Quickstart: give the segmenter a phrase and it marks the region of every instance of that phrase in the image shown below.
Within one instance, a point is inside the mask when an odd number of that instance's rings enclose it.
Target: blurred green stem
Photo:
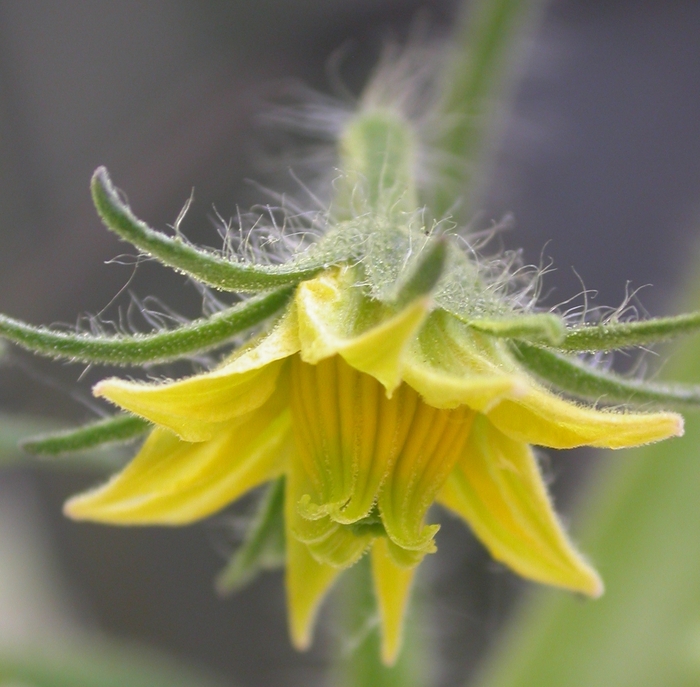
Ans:
[[[443,133],[438,143],[444,157],[429,206],[436,218],[451,214],[460,224],[469,223],[476,208],[477,198],[488,178],[496,140],[515,79],[523,64],[523,49],[527,43],[527,38],[536,27],[547,0],[474,0],[464,3],[444,74],[442,116]]]
[[[430,653],[424,643],[419,640],[419,629],[415,619],[420,616],[424,622],[422,604],[414,602],[410,608],[405,630],[404,643],[396,664],[389,668],[383,665],[380,658],[380,636],[377,610],[373,593],[369,557],[365,557],[342,577],[340,589],[339,609],[342,620],[341,646],[336,667],[337,681],[333,683],[343,687],[429,687],[431,674]]]

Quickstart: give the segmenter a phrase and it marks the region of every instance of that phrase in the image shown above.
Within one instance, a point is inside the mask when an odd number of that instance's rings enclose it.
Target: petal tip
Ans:
[[[312,623],[308,622],[293,624],[290,628],[290,636],[291,642],[295,649],[299,651],[306,651],[311,647],[312,632],[311,634]]]
[[[603,596],[605,590],[605,586],[602,579],[596,573],[594,583],[589,594],[592,599],[597,599]]]
[[[603,596],[605,589],[604,582],[596,570],[586,563],[584,573],[584,579],[576,591],[578,591],[590,599],[595,600]]]
[[[401,646],[401,642],[400,641],[390,643],[386,641],[382,641],[381,654],[381,662],[385,667],[390,668],[395,665],[399,655]]]
[[[674,415],[675,423],[675,430],[672,436],[679,437],[683,436],[685,431],[684,426],[684,420],[683,416],[679,415]]]
[[[79,521],[87,519],[84,509],[81,507],[83,499],[79,496],[71,498],[63,505],[62,513],[68,518],[75,521]]]
[[[108,397],[108,389],[113,383],[117,381],[116,378],[109,378],[100,381],[92,387],[92,392],[93,396],[97,398],[104,398]]]

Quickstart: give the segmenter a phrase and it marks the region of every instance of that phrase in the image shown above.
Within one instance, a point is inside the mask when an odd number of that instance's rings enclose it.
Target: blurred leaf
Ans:
[[[284,478],[280,478],[269,485],[260,502],[258,511],[246,534],[243,544],[235,551],[226,567],[219,576],[216,583],[217,590],[224,595],[241,589],[261,571],[282,567],[285,559],[284,502]]]
[[[505,642],[488,663],[482,679],[475,683],[482,687],[683,687],[700,684],[700,417],[688,415],[685,437],[609,457],[609,462],[599,471],[597,489],[588,499],[583,510],[588,515],[580,545],[599,570],[606,584],[607,592],[599,601],[587,602],[556,592],[540,592],[518,615]],[[674,359],[664,370],[671,379],[700,382],[700,344],[696,339],[677,347]],[[700,293],[695,289],[697,296],[690,305],[700,304]]]
[[[0,685],[30,687],[225,687],[223,682],[185,666],[170,658],[144,649],[103,642],[85,646],[46,650],[38,648],[15,652],[6,650],[0,651]]]

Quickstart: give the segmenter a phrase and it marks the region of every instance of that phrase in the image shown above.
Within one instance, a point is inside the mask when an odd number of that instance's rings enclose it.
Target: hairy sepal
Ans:
[[[625,348],[643,346],[672,339],[682,335],[694,334],[700,330],[700,311],[671,317],[625,322],[611,322],[595,325],[583,325],[569,329],[566,336],[556,348],[569,352],[586,352],[609,351]]]
[[[640,404],[683,410],[700,408],[700,385],[665,384],[625,378],[610,372],[595,369],[579,360],[547,349],[522,342],[513,342],[512,348],[519,362],[531,372],[560,390],[582,399],[608,404]]]
[[[93,175],[91,188],[94,204],[105,225],[123,239],[164,264],[195,279],[200,282],[221,290],[244,292],[257,292],[296,284],[317,274],[333,262],[339,260],[341,256],[330,256],[324,251],[318,251],[318,255],[311,249],[287,263],[280,265],[260,265],[233,261],[212,251],[198,248],[188,243],[180,236],[174,237],[155,231],[133,215],[127,204],[123,202],[111,181],[106,168],[100,166]]]
[[[229,342],[234,336],[251,328],[277,313],[289,302],[294,289],[287,287],[246,301],[206,318],[199,319],[172,330],[160,331],[148,334],[101,336],[52,330],[44,327],[37,327],[0,314],[0,335],[26,349],[49,357],[80,362],[113,364],[122,366],[161,363],[168,362],[216,348]]]
[[[89,423],[78,428],[32,437],[20,442],[20,447],[27,452],[40,455],[55,456],[87,450],[102,446],[128,442],[141,436],[147,432],[151,425],[148,421],[130,414],[119,414],[114,416]]]

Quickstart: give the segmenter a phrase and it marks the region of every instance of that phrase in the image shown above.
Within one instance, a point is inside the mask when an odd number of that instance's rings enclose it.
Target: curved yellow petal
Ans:
[[[286,544],[286,586],[290,636],[293,644],[299,650],[305,650],[310,646],[315,619],[321,602],[340,572],[339,568],[319,563],[310,553],[307,546],[295,538],[290,526],[294,518],[295,510],[294,496],[289,492],[290,480],[288,479],[285,500]]]
[[[474,410],[483,411],[488,410],[504,398],[516,398],[527,392],[528,379],[515,366],[511,358],[504,353],[501,342],[472,330],[444,311],[436,310],[429,316],[418,335],[406,350],[403,379],[421,395],[427,404],[437,408],[454,408],[460,405],[467,405]]]
[[[297,290],[296,301],[299,318],[299,332],[302,360],[313,365],[338,353],[353,367],[374,377],[384,386],[389,396],[401,381],[404,351],[422,324],[430,310],[430,301],[426,298],[418,299],[397,313],[391,312],[387,307],[363,294],[360,288],[353,286],[356,278],[353,267],[329,271],[314,279],[302,283]]]
[[[437,409],[418,400],[415,405],[409,428],[403,438],[401,450],[380,494],[378,503],[382,522],[389,537],[397,545],[405,549],[432,553],[436,549],[432,539],[439,526],[424,524],[424,518],[462,453],[475,413],[465,406],[450,410]]]
[[[536,581],[562,587],[596,597],[602,593],[603,585],[597,573],[580,555],[569,540],[554,512],[535,459],[528,445],[505,436],[482,415],[478,415],[463,454],[437,500],[464,518],[493,556],[520,574]]]
[[[412,584],[416,568],[406,568],[397,565],[388,550],[390,544],[387,539],[382,537],[377,539],[372,548],[371,557],[372,573],[376,598],[381,622],[381,654],[383,663],[388,666],[394,665],[401,648],[404,622]]]
[[[139,453],[124,469],[105,484],[70,499],[65,506],[65,512],[70,518],[126,525],[146,524],[181,525],[206,517],[219,510],[249,490],[283,473],[292,444],[289,412],[280,409],[278,404],[271,402],[220,431],[210,441],[194,443],[184,442],[167,429],[155,428]]]
[[[505,399],[486,412],[492,423],[508,436],[528,443],[561,449],[585,445],[607,448],[621,448],[645,444],[683,434],[683,418],[678,414],[669,412],[639,413],[602,410],[580,406],[533,385],[524,396],[515,400]]]
[[[243,415],[261,406],[275,391],[284,360],[299,350],[295,309],[291,308],[270,332],[256,339],[215,370],[178,381],[155,384],[127,381],[116,378],[107,379],[97,384],[92,392],[97,396],[105,398],[125,409],[171,430],[186,441],[206,441],[218,433],[221,423]]]

